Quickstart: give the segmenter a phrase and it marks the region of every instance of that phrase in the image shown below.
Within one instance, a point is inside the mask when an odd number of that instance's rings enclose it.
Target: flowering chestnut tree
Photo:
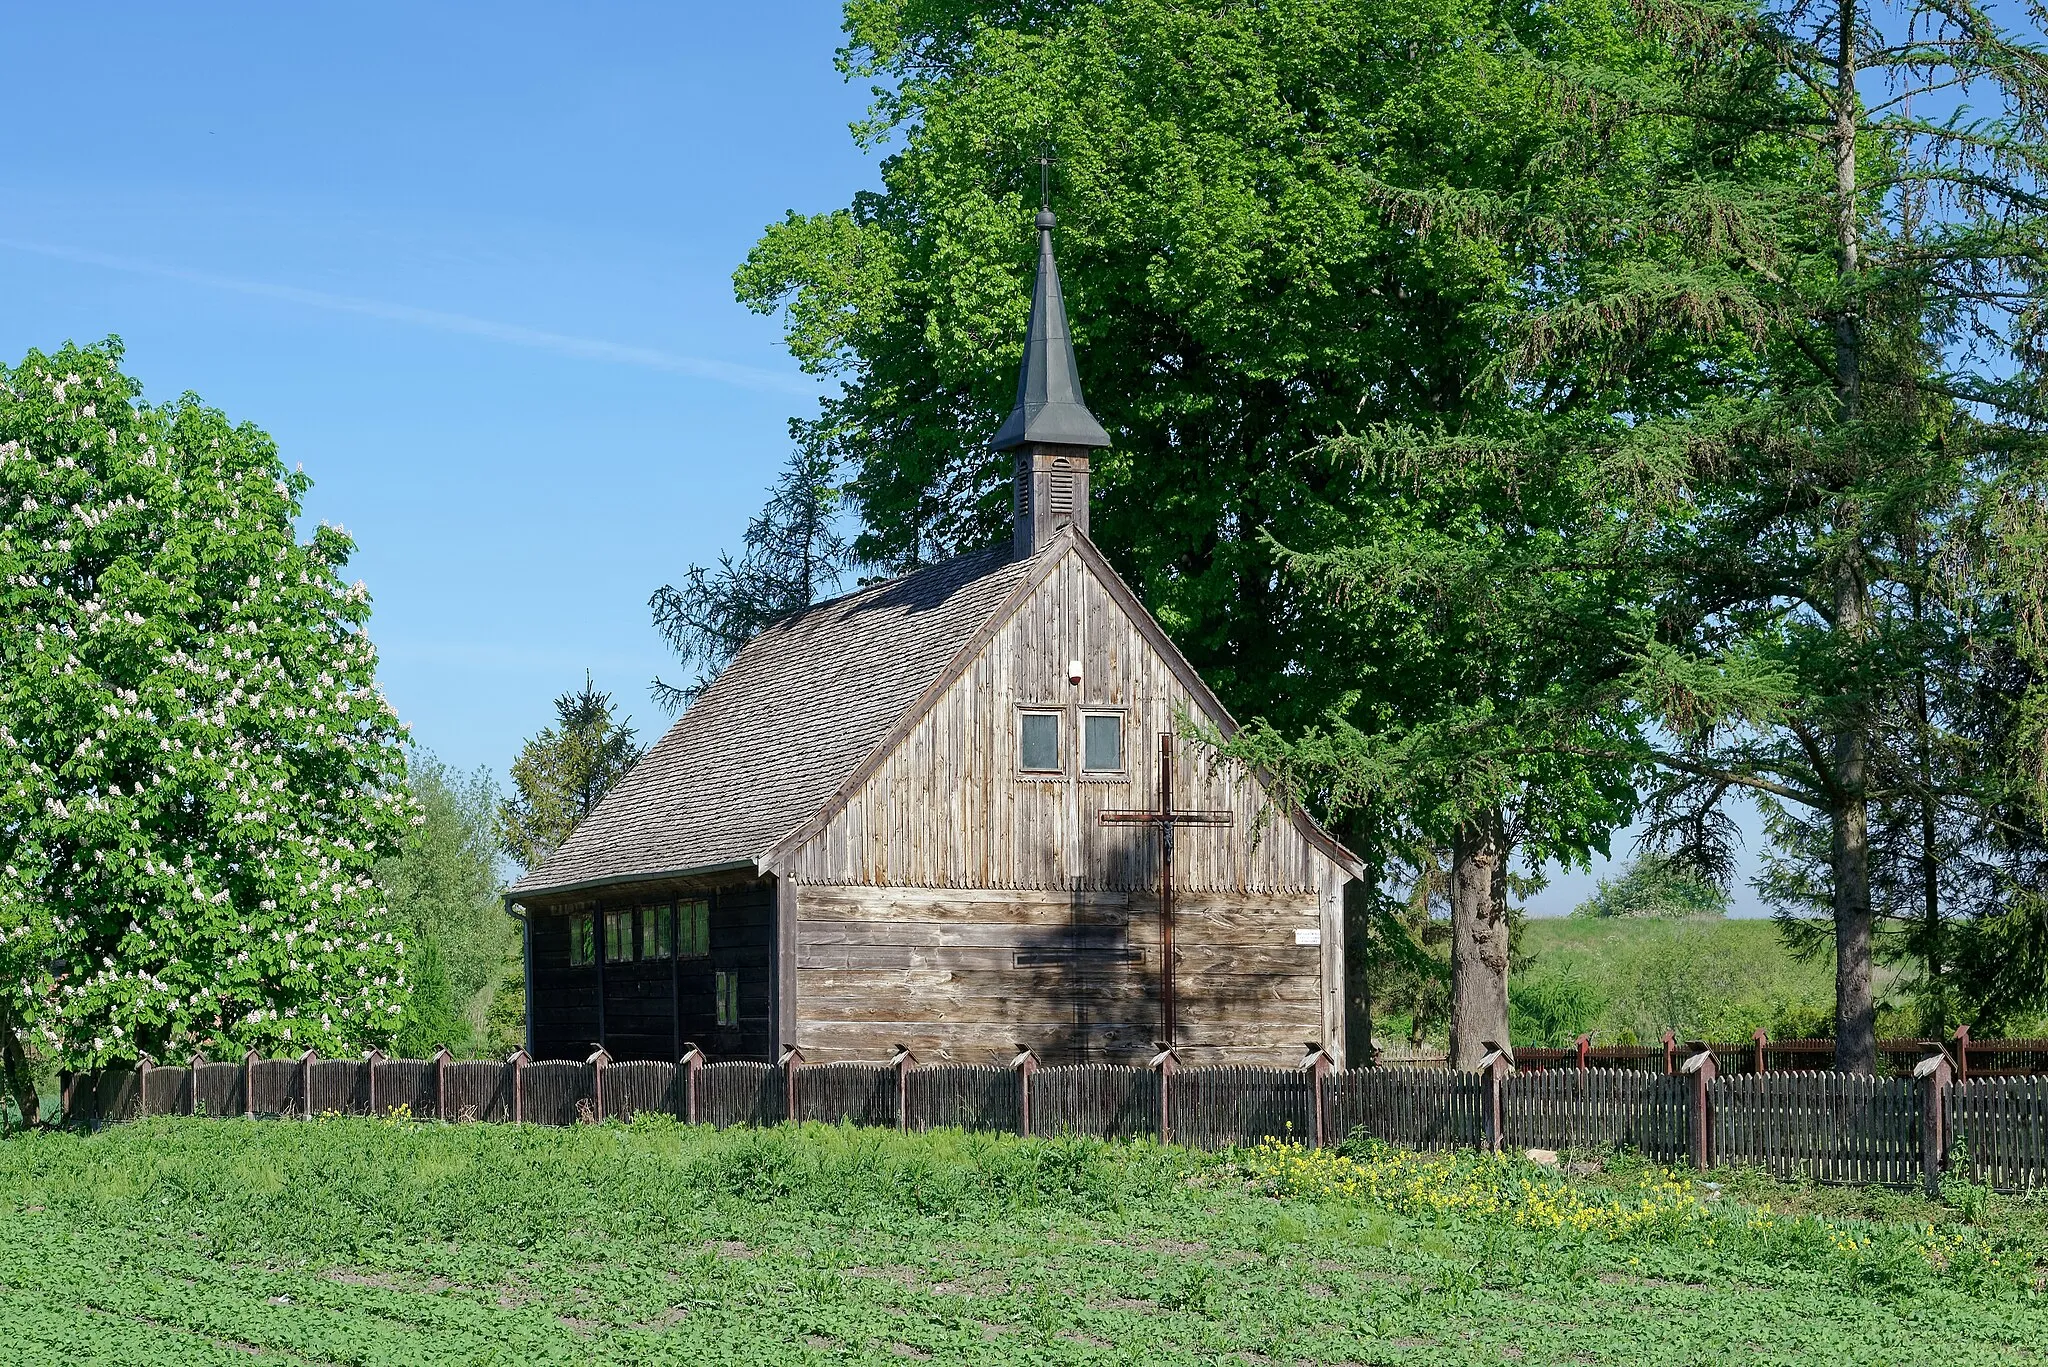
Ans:
[[[303,542],[293,530],[309,480],[285,469],[270,437],[187,396],[167,405],[144,404],[112,341],[0,366],[0,1044],[17,1100],[31,1098],[26,1049],[76,1069],[198,1049],[351,1052],[392,1039],[407,1003],[406,945],[370,878],[375,861],[394,852],[415,812],[404,786],[404,728],[376,688],[367,591],[339,576],[354,546],[341,528],[323,525]]]

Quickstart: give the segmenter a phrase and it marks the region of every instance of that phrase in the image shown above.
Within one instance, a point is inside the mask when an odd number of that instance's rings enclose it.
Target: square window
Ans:
[[[633,912],[624,909],[605,912],[605,957],[607,962],[630,962],[633,958]]]
[[[718,972],[715,976],[716,1008],[716,1023],[721,1027],[737,1026],[739,1022],[739,1009],[738,974],[734,972]]]
[[[578,913],[569,918],[570,960],[571,966],[587,966],[595,961],[595,942],[593,918],[589,913]]]
[[[1089,771],[1121,771],[1124,767],[1121,740],[1122,714],[1112,713],[1084,714],[1083,723],[1083,769]]]
[[[702,957],[709,954],[709,901],[704,899],[681,900],[677,907],[678,919],[677,952],[679,957]]]
[[[647,959],[666,959],[673,955],[673,928],[672,909],[668,904],[642,907],[639,912],[641,957]]]
[[[1060,738],[1060,714],[1051,712],[1025,712],[1020,716],[1020,767],[1027,772],[1060,772],[1063,768]]]

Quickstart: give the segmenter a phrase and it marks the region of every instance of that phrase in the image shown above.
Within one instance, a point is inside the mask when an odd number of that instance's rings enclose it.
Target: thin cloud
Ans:
[[[815,390],[800,378],[757,367],[593,339],[391,302],[225,276],[56,245],[0,238],[0,248],[247,295],[548,351],[581,359],[635,366],[760,390],[810,396]]]

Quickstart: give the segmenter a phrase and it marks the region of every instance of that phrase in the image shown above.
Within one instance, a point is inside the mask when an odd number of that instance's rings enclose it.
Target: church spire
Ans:
[[[1049,209],[1042,208],[1035,219],[1040,241],[1038,269],[1015,406],[991,442],[992,450],[1015,450],[1015,545],[1019,556],[1031,554],[1063,526],[1071,524],[1088,531],[1089,450],[1110,447],[1110,438],[1085,405],[1051,240],[1055,219]]]

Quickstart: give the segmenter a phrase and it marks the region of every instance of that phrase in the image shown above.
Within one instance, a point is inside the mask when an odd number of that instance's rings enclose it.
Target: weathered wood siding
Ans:
[[[810,886],[797,887],[796,1038],[810,1060],[875,1059],[904,1043],[926,1062],[1006,1063],[1023,1044],[1047,1064],[1088,1061],[1142,1062],[1159,1036],[1160,941],[1157,896],[1149,891],[1028,891]],[[1210,891],[1177,896],[1175,917],[1180,1056],[1185,1064],[1240,1062],[1291,1065],[1300,1059],[1305,1041],[1332,1039],[1327,1030],[1321,946],[1299,942],[1329,919],[1321,897],[1314,892],[1224,893]]]
[[[822,829],[780,862],[783,871],[799,883],[971,888],[1146,890],[1157,884],[1157,835],[1146,828],[1100,826],[1101,809],[1155,806],[1159,735],[1185,714],[1201,715],[1194,695],[1078,552],[1069,551],[954,682]],[[1178,745],[1176,805],[1236,811],[1235,829],[1186,829],[1177,836],[1176,882],[1190,891],[1321,893],[1331,862],[1291,823],[1265,807],[1265,794],[1242,773],[1207,766],[1197,745]],[[1024,776],[1019,767],[1017,711],[1040,706],[1061,709],[1068,774],[1054,778]],[[1126,769],[1115,778],[1078,775],[1079,713],[1086,708],[1122,709]],[[1068,664],[1082,660],[1082,682],[1069,683]]]

